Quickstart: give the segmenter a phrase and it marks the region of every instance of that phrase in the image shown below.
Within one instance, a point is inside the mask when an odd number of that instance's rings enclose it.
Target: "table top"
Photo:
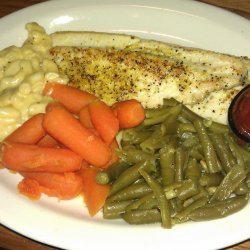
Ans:
[[[17,250],[15,249],[23,250],[21,249],[30,250],[52,250],[57,249],[29,239],[18,234],[10,230],[5,227],[0,225],[0,249]],[[199,0],[202,2],[208,3],[228,10],[238,14],[250,20],[250,0]],[[27,0],[23,1],[17,0],[1,0],[0,5],[0,17],[2,17],[17,10],[40,2],[44,2],[46,0]],[[229,247],[228,250],[245,250],[250,249],[250,239],[239,244]]]

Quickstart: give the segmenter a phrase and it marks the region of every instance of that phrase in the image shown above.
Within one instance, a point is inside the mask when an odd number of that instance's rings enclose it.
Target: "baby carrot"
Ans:
[[[47,104],[45,111],[46,114],[48,112],[55,107],[61,106],[60,107],[63,105],[56,101],[55,102],[51,102]]]
[[[74,113],[79,113],[80,110],[85,106],[98,98],[89,93],[73,87],[56,83],[48,83],[45,85],[44,92],[43,90],[44,95],[50,96],[55,100],[59,102],[63,105],[70,111]]]
[[[46,133],[42,125],[44,114],[39,114],[35,115],[25,122],[18,128],[13,132],[6,138],[5,137],[5,141],[16,142],[18,142],[30,144],[34,144],[38,142],[41,138],[45,136]]]
[[[48,134],[46,134],[42,139],[38,141],[37,145],[41,147],[54,147],[59,146],[59,144],[53,137]]]
[[[91,164],[95,166],[100,167],[108,162],[111,157],[111,151],[107,145],[98,137],[93,133],[82,125],[70,112],[61,106],[53,106],[45,115],[43,125],[46,131],[51,135],[57,140],[73,151],[80,155],[84,159]]]
[[[130,99],[132,100],[123,101],[116,103],[113,106],[113,111],[116,115],[119,121],[119,124],[120,128],[131,128],[136,126],[143,122],[143,121],[145,117],[145,113],[144,109],[140,103],[140,102],[134,99]]]
[[[83,184],[83,193],[85,202],[88,208],[89,214],[92,216],[96,215],[97,212],[102,208],[109,193],[110,186],[109,185],[105,185],[97,184],[95,180],[95,176],[96,176],[98,170],[96,168],[90,167],[85,167],[87,168],[82,168],[80,171],[80,175],[82,176]]]
[[[82,124],[87,128],[91,128],[92,129],[94,128],[90,115],[89,111],[88,106],[86,106],[82,108],[79,113],[79,119]]]
[[[41,189],[39,183],[35,180],[28,178],[24,178],[20,183],[19,181],[18,188],[19,192],[24,195],[33,200],[38,200],[41,196]]]
[[[98,132],[103,140],[108,144],[109,144],[113,141],[119,130],[119,122],[117,118],[114,115],[111,108],[108,105],[101,101],[97,101],[90,103],[88,106],[90,114],[91,119],[95,128]]]
[[[117,161],[118,161],[119,158],[116,152],[116,151],[119,147],[117,142],[115,138],[109,146],[111,150],[111,158],[108,162],[108,163],[101,167],[102,169],[106,169],[110,167],[111,165]]]
[[[73,172],[61,173],[50,173],[42,172],[38,173],[30,172],[21,172],[21,173],[25,178],[23,179],[29,179],[37,182],[39,186],[40,191],[43,193],[47,194],[49,196],[57,197],[60,199],[70,199],[75,197],[81,193],[83,188],[83,184],[82,179],[79,175]],[[28,188],[26,188],[26,194],[30,192],[27,192]],[[19,186],[19,191],[21,191],[20,188]]]
[[[82,158],[77,154],[68,149],[57,148],[47,147],[40,147],[36,145],[32,145],[21,143],[6,142],[2,144],[2,156],[1,154],[2,164],[7,168],[16,171],[26,171],[39,172],[43,171],[50,172],[65,172],[78,170],[81,168]]]

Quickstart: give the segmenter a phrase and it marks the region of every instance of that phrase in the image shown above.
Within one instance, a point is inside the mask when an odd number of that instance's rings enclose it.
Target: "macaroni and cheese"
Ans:
[[[59,73],[57,66],[53,61],[49,59],[49,54],[48,52],[52,45],[52,42],[50,36],[46,34],[45,30],[36,23],[29,23],[25,26],[28,32],[28,38],[21,47],[12,46],[4,49],[0,53],[0,140],[2,140],[29,118],[38,113],[44,112],[47,104],[51,101],[51,97],[43,96],[42,93],[44,86],[47,82],[56,82],[66,84],[68,81],[67,77]]]

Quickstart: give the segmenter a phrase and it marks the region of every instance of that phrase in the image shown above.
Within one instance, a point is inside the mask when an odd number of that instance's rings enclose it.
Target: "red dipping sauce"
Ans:
[[[241,139],[249,143],[250,141],[250,85],[249,85],[243,89],[236,95],[231,104],[229,108],[228,115],[228,119],[229,125],[234,133]]]

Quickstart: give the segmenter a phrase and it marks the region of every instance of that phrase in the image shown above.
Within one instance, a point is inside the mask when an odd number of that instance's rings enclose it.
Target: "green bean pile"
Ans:
[[[228,127],[202,118],[191,111],[180,103],[173,99],[166,99],[162,107],[155,109],[146,109],[146,118],[142,124],[135,128],[122,131],[122,137],[120,143],[121,147],[118,151],[119,161],[105,171],[97,172],[96,182],[100,184],[111,184],[111,190],[103,209],[103,218],[108,219],[123,218],[128,224],[143,224],[160,222],[163,228],[170,228],[174,225],[188,221],[201,221],[222,218],[240,210],[248,203],[250,186],[250,151],[248,145],[240,146]]]

